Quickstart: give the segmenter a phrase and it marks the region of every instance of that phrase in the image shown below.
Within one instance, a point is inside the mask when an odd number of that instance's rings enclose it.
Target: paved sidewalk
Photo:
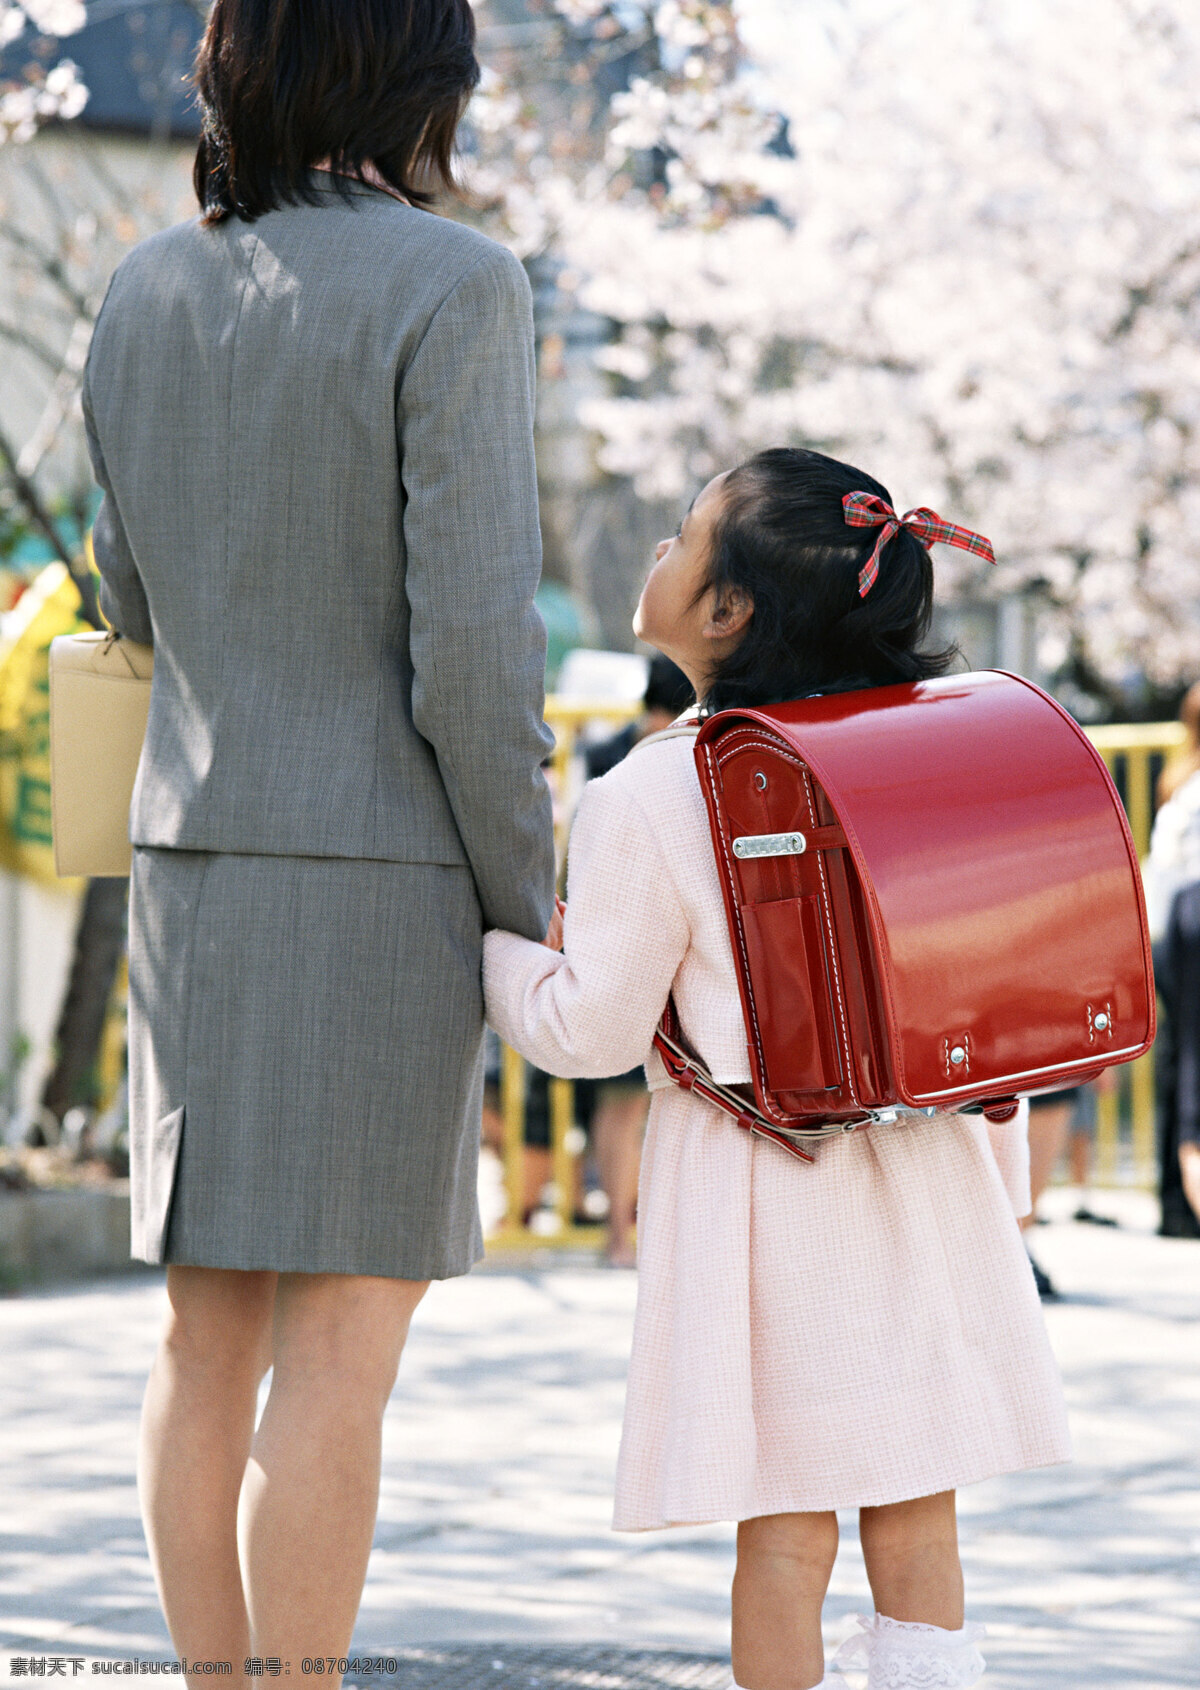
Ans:
[[[727,1690],[731,1679],[725,1657],[703,1658],[692,1652],[622,1650],[584,1645],[560,1649],[532,1648],[494,1644],[486,1646],[437,1646],[401,1651],[395,1660],[396,1676],[389,1678],[348,1675],[345,1683],[375,1690],[391,1683],[398,1690]]]
[[[434,1288],[419,1312],[386,1425],[381,1519],[354,1647],[364,1654],[396,1654],[399,1674],[372,1681],[402,1690],[706,1687],[723,1683],[733,1531],[726,1526],[627,1536],[607,1528],[635,1278],[578,1264],[518,1270],[490,1269]],[[988,1624],[989,1690],[1161,1690],[1200,1683],[1200,1242],[1155,1239],[1149,1201],[1101,1195],[1127,1222],[1119,1232],[1064,1223],[1036,1230],[1033,1249],[1069,1296],[1046,1312],[1067,1380],[1078,1456],[1074,1465],[987,1483],[962,1495],[962,1536],[972,1612]],[[0,1679],[15,1656],[143,1657],[170,1653],[138,1524],[133,1468],[136,1414],[163,1304],[162,1276],[150,1273],[1,1300]],[[868,1600],[852,1519],[848,1516],[827,1612],[831,1649]]]

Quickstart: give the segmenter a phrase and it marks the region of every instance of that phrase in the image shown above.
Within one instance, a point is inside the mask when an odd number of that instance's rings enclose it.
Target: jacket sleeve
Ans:
[[[572,832],[563,951],[558,953],[503,931],[486,934],[484,945],[484,985],[488,1022],[510,1045],[546,1071],[565,1077],[602,1077],[623,1073],[648,1058],[653,1034],[690,941],[690,926],[659,844],[640,806],[619,782],[621,770],[586,787]]]
[[[100,604],[104,617],[116,632],[140,643],[152,645],[153,637],[148,602],[109,478],[93,414],[89,387],[90,364],[83,383],[82,405],[88,449],[94,476],[103,496],[93,527],[93,548],[96,564],[101,576]]]
[[[533,603],[542,564],[533,443],[534,378],[532,305],[528,282],[518,261],[504,248],[490,245],[441,304],[401,379],[397,419],[403,493],[415,727],[433,747],[477,887],[487,925],[540,939],[553,911],[554,858],[550,795],[540,766],[554,743],[543,723],[545,631]]]

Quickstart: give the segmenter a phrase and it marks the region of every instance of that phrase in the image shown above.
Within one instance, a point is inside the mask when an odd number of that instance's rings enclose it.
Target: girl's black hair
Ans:
[[[360,177],[365,164],[372,163],[387,183],[414,204],[429,204],[433,188],[453,188],[452,159],[457,126],[481,72],[475,56],[475,23],[469,0],[215,0],[197,56],[194,78],[204,123],[192,177],[206,225],[235,216],[249,222],[285,203],[316,202],[309,172],[326,158],[337,176]]]
[[[793,447],[762,451],[732,471],[724,482],[706,588],[715,588],[718,604],[735,588],[752,600],[753,613],[739,645],[718,665],[703,703],[707,710],[780,702],[817,692],[840,691],[922,679],[943,673],[958,654],[957,649],[924,650],[932,613],[932,565],[928,550],[905,528],[883,548],[878,577],[865,598],[858,595],[858,577],[879,536],[878,528],[851,528],[844,520],[843,495],[861,489],[893,503],[886,487],[867,474],[821,453]]]

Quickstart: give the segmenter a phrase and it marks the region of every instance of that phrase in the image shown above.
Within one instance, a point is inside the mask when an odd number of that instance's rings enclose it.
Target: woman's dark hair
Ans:
[[[706,590],[714,587],[718,603],[736,588],[753,602],[753,614],[740,644],[719,664],[704,702],[706,709],[778,702],[821,691],[840,691],[927,678],[944,672],[958,654],[954,646],[940,651],[922,650],[932,616],[932,563],[927,549],[905,528],[883,548],[878,577],[865,598],[858,595],[858,577],[879,536],[878,528],[851,529],[844,520],[843,495],[861,489],[892,502],[885,487],[869,475],[815,451],[779,447],[761,452],[732,471],[724,482]]]
[[[316,202],[309,172],[327,158],[336,175],[362,178],[363,166],[372,163],[389,186],[417,205],[431,202],[430,186],[453,188],[452,159],[456,128],[481,72],[474,53],[475,23],[469,0],[215,0],[198,53],[194,77],[204,122],[192,179],[207,225],[235,216],[250,221],[285,203]]]

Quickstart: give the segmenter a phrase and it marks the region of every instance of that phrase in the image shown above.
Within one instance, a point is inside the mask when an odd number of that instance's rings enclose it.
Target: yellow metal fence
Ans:
[[[1098,1184],[1153,1184],[1156,1176],[1154,1051],[1117,1070],[1117,1088],[1098,1099],[1095,1178]],[[1148,853],[1154,810],[1154,789],[1163,763],[1184,741],[1184,729],[1177,723],[1112,725],[1088,730],[1121,792],[1139,856],[1144,859]]]
[[[517,1052],[501,1047],[500,1104],[508,1217],[491,1239],[492,1245],[575,1243],[586,1235],[573,1223],[578,1179],[573,1085],[555,1078],[549,1085],[552,1202],[538,1215],[541,1229],[536,1239],[524,1225],[526,1065]],[[1119,1070],[1116,1089],[1098,1099],[1096,1183],[1151,1185],[1155,1170],[1153,1057],[1153,1053]],[[1147,855],[1154,809],[1154,786],[1164,760],[1183,742],[1183,729],[1176,723],[1107,726],[1088,730],[1122,794],[1140,857]],[[545,716],[557,739],[552,765],[560,864],[564,860],[567,833],[583,782],[581,735],[599,728],[614,732],[637,715],[637,706],[549,698]]]
[[[517,1052],[501,1046],[500,1089],[507,1218],[489,1241],[493,1247],[526,1246],[532,1242],[559,1246],[594,1239],[596,1232],[575,1225],[578,1172],[575,1139],[575,1089],[571,1081],[552,1078],[548,1085],[551,1156],[550,1203],[537,1215],[541,1228],[535,1236],[522,1222],[525,1202],[525,1130],[527,1065]],[[570,824],[584,781],[582,735],[601,729],[613,733],[641,714],[639,705],[559,699],[548,697],[545,714],[556,740],[550,773],[555,809],[555,832],[561,876]]]

